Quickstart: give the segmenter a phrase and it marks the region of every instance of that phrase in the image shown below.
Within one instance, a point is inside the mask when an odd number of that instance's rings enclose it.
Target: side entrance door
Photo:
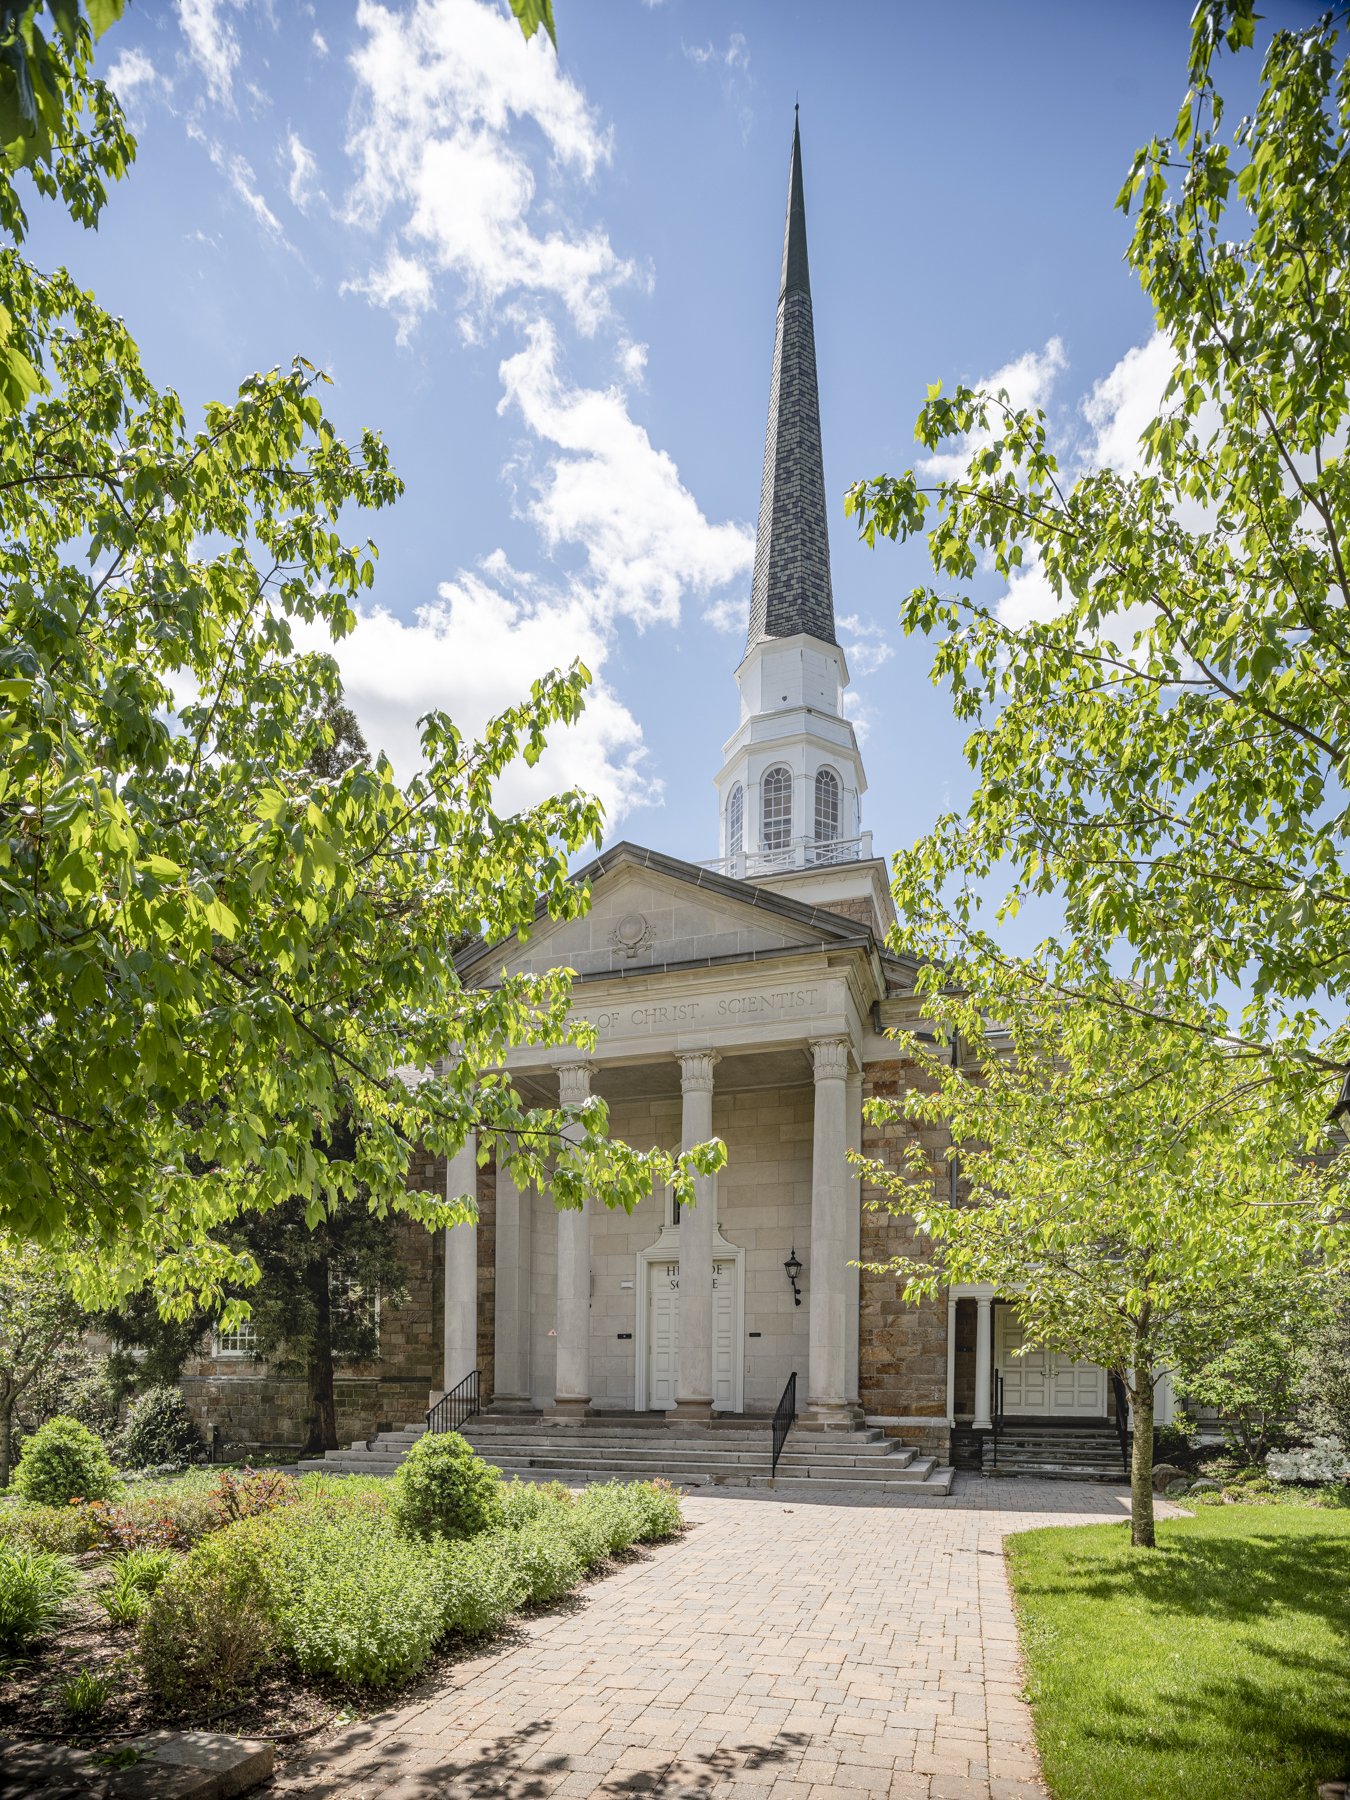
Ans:
[[[1024,1341],[1021,1323],[1012,1307],[1000,1306],[996,1309],[995,1364],[1003,1379],[1003,1407],[1005,1415],[1047,1418],[1062,1417],[1104,1417],[1106,1412],[1106,1372],[1101,1367],[1040,1348],[1017,1355]]]
[[[647,1363],[648,1407],[657,1411],[671,1410],[675,1405],[678,1370],[679,1322],[679,1262],[653,1262],[648,1265],[648,1330]]]
[[[738,1348],[738,1335],[736,1329],[736,1264],[733,1259],[714,1262],[713,1279],[713,1311],[712,1402],[714,1411],[736,1411],[736,1359]]]

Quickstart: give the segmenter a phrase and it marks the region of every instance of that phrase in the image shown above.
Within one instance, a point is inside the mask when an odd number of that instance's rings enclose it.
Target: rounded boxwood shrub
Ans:
[[[11,1542],[0,1542],[0,1658],[24,1651],[27,1645],[53,1627],[78,1582],[73,1567],[62,1556]]]
[[[398,1529],[408,1536],[426,1539],[437,1536],[460,1540],[499,1525],[504,1520],[500,1471],[486,1463],[460,1434],[452,1433],[426,1434],[415,1443],[396,1474],[392,1485],[391,1512]]]
[[[182,1393],[175,1387],[158,1385],[139,1395],[130,1404],[122,1437],[122,1459],[127,1467],[137,1470],[156,1466],[189,1464],[204,1455],[205,1445],[201,1431]]]
[[[24,1443],[12,1485],[24,1499],[40,1505],[65,1506],[73,1500],[108,1500],[117,1489],[117,1478],[104,1445],[89,1429],[71,1417],[57,1416],[45,1422]]]
[[[277,1634],[266,1603],[267,1595],[257,1585],[247,1564],[232,1569],[227,1563],[203,1564],[194,1551],[177,1566],[150,1596],[140,1617],[138,1639],[141,1666],[149,1689],[170,1706],[202,1701],[222,1702],[246,1690],[276,1655]]]

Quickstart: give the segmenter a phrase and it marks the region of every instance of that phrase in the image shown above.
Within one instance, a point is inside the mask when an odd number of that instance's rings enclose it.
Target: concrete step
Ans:
[[[955,1471],[937,1466],[933,1458],[921,1459],[895,1474],[883,1473],[877,1481],[859,1482],[850,1475],[809,1470],[789,1470],[780,1465],[774,1486],[780,1491],[818,1490],[864,1492],[870,1497],[896,1493],[948,1496]],[[529,1481],[558,1481],[570,1486],[584,1486],[622,1477],[641,1478],[644,1471],[598,1471],[590,1466],[573,1468],[524,1464],[501,1465],[503,1475]],[[771,1485],[767,1472],[756,1473],[742,1467],[724,1472],[695,1471],[685,1472],[672,1468],[664,1472],[664,1478],[682,1488],[726,1487],[765,1488]],[[333,1474],[392,1474],[392,1469],[375,1469],[355,1455],[338,1452],[323,1460],[306,1459],[298,1467]]]

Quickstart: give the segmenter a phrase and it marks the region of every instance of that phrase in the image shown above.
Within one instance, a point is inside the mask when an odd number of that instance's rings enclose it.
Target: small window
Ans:
[[[744,795],[742,786],[738,783],[732,788],[727,807],[727,856],[736,858],[742,854],[743,846]]]
[[[823,766],[816,774],[814,800],[814,836],[817,844],[833,844],[838,840],[840,831],[841,797],[839,778],[833,770]]]
[[[213,1354],[217,1357],[236,1358],[257,1357],[257,1330],[252,1320],[244,1320],[230,1330],[215,1329],[213,1333]]]
[[[345,1324],[357,1329],[370,1330],[378,1344],[380,1310],[378,1290],[368,1290],[348,1276],[330,1269],[329,1285],[330,1299],[334,1326]]]
[[[765,852],[781,852],[790,849],[792,830],[792,778],[788,768],[780,765],[769,770],[763,778],[762,843]]]

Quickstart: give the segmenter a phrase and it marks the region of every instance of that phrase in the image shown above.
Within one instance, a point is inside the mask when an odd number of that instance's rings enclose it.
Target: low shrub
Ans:
[[[209,1498],[219,1524],[223,1525],[271,1511],[278,1507],[293,1504],[299,1497],[299,1485],[295,1478],[276,1470],[261,1470],[245,1467],[240,1473],[222,1470]]]
[[[256,1580],[256,1568],[242,1561],[232,1568],[228,1559],[209,1560],[199,1555],[212,1541],[208,1540],[175,1567],[148,1600],[139,1622],[138,1643],[141,1666],[150,1691],[171,1706],[203,1701],[219,1704],[245,1691],[275,1658],[278,1640],[265,1591]]]
[[[572,1536],[558,1518],[541,1516],[511,1530],[507,1553],[514,1558],[524,1589],[527,1603],[546,1604],[555,1601],[574,1588],[582,1575],[582,1560]]]
[[[62,1506],[74,1500],[107,1500],[116,1492],[117,1478],[104,1445],[88,1428],[72,1418],[59,1415],[47,1421],[25,1441],[12,1485],[22,1498],[41,1505]]]
[[[0,1508],[0,1544],[13,1543],[64,1555],[77,1555],[96,1547],[99,1542],[98,1508],[94,1506],[74,1505],[55,1507],[27,1504],[16,1501]]]
[[[593,1517],[606,1556],[612,1556],[629,1547],[636,1539],[644,1523],[636,1502],[627,1484],[613,1483],[591,1485],[582,1496],[569,1522],[574,1522],[578,1515]]]
[[[101,1717],[111,1696],[112,1684],[107,1677],[86,1668],[64,1681],[60,1689],[60,1704],[69,1723],[77,1728],[91,1724]]]
[[[95,1596],[115,1626],[128,1626],[138,1622],[150,1599],[176,1564],[177,1558],[171,1550],[134,1549],[118,1557],[111,1566],[109,1583]]]
[[[191,1463],[205,1453],[204,1437],[180,1389],[170,1386],[151,1387],[130,1403],[121,1441],[121,1459],[131,1470],[167,1464],[182,1466]]]
[[[391,1512],[398,1529],[408,1536],[426,1539],[438,1536],[460,1540],[502,1524],[501,1472],[485,1462],[459,1433],[427,1433],[416,1441],[392,1480]]]
[[[278,1620],[281,1636],[302,1671],[369,1688],[380,1688],[413,1675],[426,1661],[443,1628],[441,1590],[431,1559],[425,1550],[400,1536],[388,1520],[367,1509],[338,1516],[323,1513],[289,1515],[277,1529],[271,1544],[273,1589],[279,1597]]]
[[[516,1528],[553,1515],[560,1508],[569,1508],[575,1503],[573,1493],[560,1482],[537,1484],[522,1481],[517,1475],[502,1483],[499,1490],[502,1510],[501,1524],[509,1528]]]
[[[559,1528],[566,1532],[574,1545],[584,1568],[589,1569],[604,1561],[610,1554],[610,1527],[602,1508],[582,1497],[568,1513],[559,1516]]]
[[[78,1581],[70,1562],[50,1552],[12,1543],[0,1543],[0,1657],[22,1652],[29,1644],[49,1631],[58,1621]]]
[[[1311,1445],[1297,1447],[1284,1452],[1272,1451],[1266,1456],[1266,1468],[1271,1478],[1280,1482],[1321,1485],[1350,1480],[1350,1455],[1336,1436],[1313,1437]]]
[[[439,1540],[432,1548],[431,1559],[438,1587],[441,1627],[468,1637],[478,1637],[494,1630],[527,1599],[528,1587],[517,1545],[520,1532],[499,1530],[464,1541]]]
[[[119,1554],[138,1549],[186,1551],[224,1523],[211,1491],[198,1487],[175,1487],[171,1489],[131,1493],[118,1505],[96,1503],[87,1509],[92,1517],[97,1547]]]
[[[684,1530],[686,1522],[682,1511],[680,1491],[669,1481],[658,1478],[651,1481],[631,1484],[631,1490],[642,1523],[636,1537],[639,1542],[656,1542],[678,1534]]]

